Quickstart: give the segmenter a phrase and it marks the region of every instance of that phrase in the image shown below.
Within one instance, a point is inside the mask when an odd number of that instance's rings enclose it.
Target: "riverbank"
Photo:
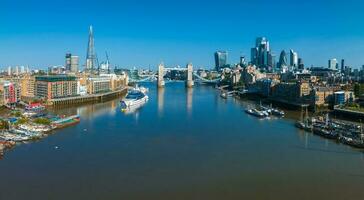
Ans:
[[[42,106],[38,106],[37,109],[32,109],[19,107],[14,110],[10,110],[4,107],[0,112],[4,114],[1,115],[3,126],[1,127],[2,131],[0,134],[0,152],[2,156],[5,151],[10,149],[25,142],[35,141],[40,140],[54,133],[56,130],[61,129],[78,124],[81,120],[80,115],[69,115],[71,116],[53,114],[51,108],[74,107],[95,103],[99,103],[115,99],[126,94],[128,87],[125,87],[117,91],[107,93],[92,95],[52,100],[52,103],[47,105],[47,107]]]
[[[47,105],[50,106],[67,106],[80,104],[89,103],[97,103],[119,97],[126,94],[126,93],[128,89],[127,87],[123,87],[122,89],[115,91],[105,93],[88,95],[82,96],[70,97],[64,98],[54,99],[47,101]]]

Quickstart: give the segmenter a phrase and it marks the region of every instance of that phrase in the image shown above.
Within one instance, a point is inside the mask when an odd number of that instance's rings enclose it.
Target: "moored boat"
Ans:
[[[52,122],[51,126],[57,128],[62,128],[76,124],[80,122],[80,116],[78,115],[74,115],[69,117],[59,119],[59,120]]]
[[[263,111],[260,111],[256,109],[247,109],[245,112],[248,114],[252,115],[256,117],[262,118],[267,117],[267,113]]]

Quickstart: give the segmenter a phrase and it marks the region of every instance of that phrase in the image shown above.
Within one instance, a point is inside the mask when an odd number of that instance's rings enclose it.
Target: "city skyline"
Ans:
[[[0,40],[3,45],[0,49],[0,65],[3,69],[7,66],[26,65],[44,68],[55,65],[64,65],[64,54],[69,52],[80,57],[80,69],[85,65],[89,25],[94,25],[95,49],[100,56],[99,60],[105,61],[104,51],[109,52],[110,62],[121,67],[150,67],[155,68],[162,61],[167,65],[183,65],[191,61],[195,66],[214,68],[213,53],[218,50],[229,51],[229,63],[238,63],[240,55],[244,54],[246,58],[250,58],[250,49],[254,45],[256,37],[265,37],[269,39],[272,52],[277,56],[283,50],[288,51],[293,48],[304,61],[306,66],[327,66],[327,60],[334,58],[340,60],[344,58],[347,64],[357,69],[364,63],[360,52],[364,51],[364,30],[360,29],[362,15],[359,11],[363,7],[363,3],[354,4],[323,1],[315,2],[302,2],[298,5],[283,0],[272,3],[265,1],[256,2],[231,0],[221,5],[207,4],[200,2],[191,2],[187,1],[170,3],[162,1],[158,1],[153,4],[142,1],[144,7],[140,7],[138,3],[109,1],[105,3],[96,2],[87,5],[85,1],[75,2],[75,7],[67,7],[60,1],[49,3],[41,1],[35,1],[31,3],[24,1],[5,1],[2,12],[3,16],[0,22],[4,28],[0,33]],[[302,11],[310,9],[310,15],[304,14],[297,14],[297,9]],[[222,24],[221,28],[216,29],[218,24]],[[187,9],[191,15],[184,14]],[[259,10],[263,10],[265,14],[260,14]],[[48,15],[46,20],[41,15]],[[270,20],[263,20],[268,15]],[[62,15],[65,11],[70,15]]]

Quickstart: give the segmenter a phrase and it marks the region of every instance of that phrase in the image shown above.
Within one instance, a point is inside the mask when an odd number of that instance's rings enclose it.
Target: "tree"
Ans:
[[[10,125],[9,127],[9,122],[1,119],[0,122],[0,129],[4,130],[5,129],[9,129]]]
[[[50,125],[51,123],[51,121],[49,119],[45,118],[38,118],[34,120],[34,123],[44,125]]]

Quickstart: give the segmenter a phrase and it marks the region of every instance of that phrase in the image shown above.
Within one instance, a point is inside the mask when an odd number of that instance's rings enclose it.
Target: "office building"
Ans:
[[[4,81],[0,82],[0,91],[1,97],[0,95],[1,101],[1,103],[5,105],[12,105],[16,103],[20,100],[20,88],[18,85],[8,81]]]
[[[303,70],[304,69],[304,65],[303,60],[302,58],[298,58],[298,68],[299,70]]]
[[[30,75],[26,75],[22,77],[20,81],[21,93],[21,98],[34,98],[35,94],[35,77]]]
[[[281,69],[285,67],[287,67],[287,62],[286,53],[283,49],[280,54],[278,65],[278,68],[282,68]]]
[[[270,49],[270,45],[268,40],[264,37],[260,37],[258,38],[257,38],[255,43],[255,47],[251,49],[251,64],[255,65],[259,68],[262,69],[262,68],[267,69],[274,67],[273,59],[272,58],[274,57]]]
[[[65,66],[67,71],[75,73],[79,72],[78,71],[79,61],[79,57],[77,56],[75,56],[69,53],[67,53],[66,56],[66,61]]]
[[[42,99],[46,100],[50,100],[54,99],[61,98],[76,96],[78,95],[78,82],[74,76],[59,75],[56,75],[52,76],[39,76],[35,77],[35,96]]]
[[[335,58],[331,59],[328,61],[328,68],[332,70],[336,70],[338,65],[337,59]]]
[[[290,66],[294,68],[298,68],[298,56],[297,52],[294,52],[291,48],[290,53]]]
[[[344,73],[345,69],[345,61],[343,58],[341,61],[341,73]]]
[[[106,76],[102,76],[104,77],[91,77],[87,79],[87,93],[90,94],[96,94],[103,93],[111,91],[112,87],[112,77]]]
[[[215,70],[218,71],[223,68],[227,66],[228,52],[224,51],[219,51],[215,52]]]
[[[90,26],[89,31],[89,35],[88,44],[86,60],[86,68],[85,70],[89,72],[92,72],[97,69],[96,62],[96,55],[94,45],[94,37],[93,30],[92,26]]]

